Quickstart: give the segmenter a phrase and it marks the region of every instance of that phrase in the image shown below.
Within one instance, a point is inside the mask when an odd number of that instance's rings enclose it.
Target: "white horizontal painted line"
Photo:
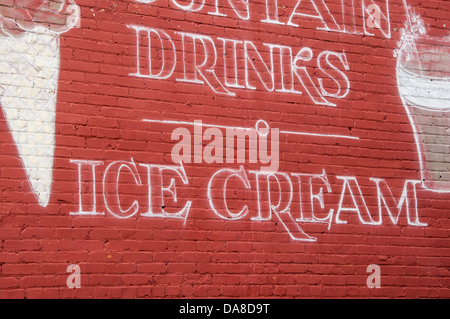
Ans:
[[[223,128],[225,129],[230,128],[232,129],[251,130],[256,128],[237,127],[212,124],[199,123],[193,122],[184,121],[162,120],[158,120],[144,119],[141,121],[152,123],[174,124],[179,125],[188,125],[199,126],[210,127]],[[307,132],[285,131],[280,131],[280,133],[306,136],[310,136],[328,138],[334,138],[345,139],[358,140],[361,138],[357,137],[344,135],[330,134],[311,133]]]
[[[302,132],[284,131],[280,131],[280,133],[288,134],[303,135],[309,136],[324,137],[336,138],[347,139],[358,140],[361,138],[357,137],[344,135],[326,134],[314,133]]]
[[[156,123],[175,124],[181,124],[199,126],[212,127],[223,128],[225,129],[230,128],[234,129],[251,130],[255,128],[252,128],[239,127],[227,126],[211,124],[199,123],[194,122],[178,121],[155,120],[145,119],[143,120],[143,121],[151,123]]]

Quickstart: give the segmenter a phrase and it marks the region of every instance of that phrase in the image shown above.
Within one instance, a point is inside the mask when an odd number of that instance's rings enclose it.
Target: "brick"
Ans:
[[[17,278],[11,277],[3,277],[5,278],[0,278],[0,287],[2,290],[5,289],[10,289],[17,288],[18,286],[18,282]]]
[[[39,264],[6,264],[2,266],[2,270],[3,274],[8,274],[25,275],[38,274]]]

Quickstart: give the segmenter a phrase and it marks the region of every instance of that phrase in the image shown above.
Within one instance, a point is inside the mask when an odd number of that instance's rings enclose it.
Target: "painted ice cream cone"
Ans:
[[[402,36],[399,45],[399,49],[394,53],[397,57],[397,79],[399,92],[413,129],[420,164],[422,184],[425,189],[436,192],[450,192],[450,70],[449,66],[450,58],[450,38],[439,38],[427,36],[423,21],[407,7],[407,22],[401,32]]]
[[[48,205],[51,189],[53,171],[55,132],[55,117],[60,60],[59,35],[73,27],[79,19],[79,10],[72,0],[0,0],[0,103],[28,178],[32,190],[36,195],[39,202],[44,207]]]

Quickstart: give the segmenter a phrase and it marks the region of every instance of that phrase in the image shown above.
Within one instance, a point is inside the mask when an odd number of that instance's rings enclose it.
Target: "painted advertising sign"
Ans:
[[[14,232],[19,222],[40,240],[57,239],[61,227],[85,235],[78,238],[65,237],[68,241],[98,239],[105,245],[105,240],[139,239],[141,230],[147,232],[144,239],[176,241],[186,243],[208,240],[217,244],[235,241],[253,247],[272,240],[309,247],[362,243],[369,236],[381,236],[381,245],[389,246],[394,237],[417,236],[422,238],[436,234],[448,240],[448,220],[450,192],[450,36],[448,30],[449,3],[440,0],[428,7],[412,0],[264,0],[139,0],[90,2],[73,0],[0,0],[0,102],[4,120],[1,129],[1,207],[0,228]],[[44,217],[58,217],[54,228],[44,223]],[[82,256],[74,262],[89,261]]]

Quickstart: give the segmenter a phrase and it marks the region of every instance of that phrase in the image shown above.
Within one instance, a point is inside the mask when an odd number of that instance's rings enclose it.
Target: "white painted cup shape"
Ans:
[[[416,146],[419,158],[422,182],[424,188],[437,192],[450,192],[450,38],[435,38],[424,35],[406,35],[398,54],[397,67],[397,80],[400,95],[413,129]]]

